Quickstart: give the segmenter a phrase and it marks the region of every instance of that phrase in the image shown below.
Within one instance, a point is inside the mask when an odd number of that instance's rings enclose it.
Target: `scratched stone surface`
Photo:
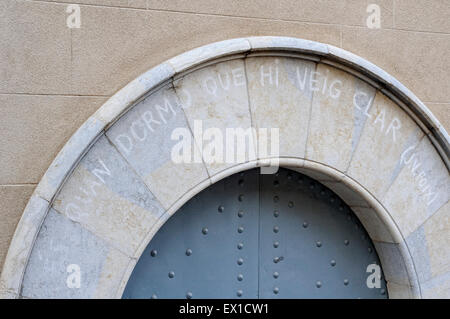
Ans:
[[[178,128],[182,129],[188,133],[186,138],[192,141],[192,153],[198,152],[184,114],[180,101],[171,87],[164,87],[143,100],[125,115],[105,133],[108,137],[148,186],[151,191],[167,210],[176,200],[186,192],[208,177],[206,170],[202,163],[174,163],[171,157],[172,149],[178,142],[171,138],[173,131]]]
[[[403,165],[402,153],[410,147],[415,147],[420,141],[423,136],[423,132],[406,113],[387,97],[381,93],[377,93],[372,106],[365,115],[366,119],[362,134],[359,141],[355,146],[355,150],[349,167],[347,171],[348,175],[356,180],[360,181],[372,194],[378,198],[383,197],[400,172]]]
[[[51,209],[44,223],[37,239],[23,280],[22,296],[32,298],[75,298],[90,297],[94,295],[98,279],[100,278],[104,262],[111,249],[105,242],[79,225]],[[67,267],[72,264],[78,265],[81,275],[80,288],[69,288],[67,284],[67,278],[72,273],[67,271]]]
[[[364,82],[347,73],[325,65],[319,64],[315,73],[315,78],[310,84],[314,93],[307,141],[306,158],[315,161],[328,165],[344,172],[347,168],[360,137],[367,118],[364,113],[370,106],[375,94],[375,89]]]
[[[429,139],[425,136],[417,146],[409,148],[403,153],[404,163],[400,173],[391,186],[382,200],[386,208],[393,217],[405,238],[407,237],[447,202],[450,196],[450,178],[448,169],[445,166],[439,155],[432,145]]]
[[[412,233],[405,239],[410,248],[411,254],[416,261],[415,266],[419,275],[419,280],[423,283],[429,282],[441,277],[450,271],[450,259],[449,257],[450,249],[448,245],[450,225],[450,205],[448,201],[442,208],[431,217],[421,226]]]
[[[435,213],[435,214],[424,223],[423,230],[426,240],[426,244],[429,258],[430,270],[432,276],[435,277],[440,276],[450,271],[450,247],[448,244],[450,236],[449,237],[450,229],[450,202],[448,202]]]
[[[101,137],[82,160],[69,179],[56,199],[53,206],[57,210],[72,220],[81,224],[125,253],[132,256],[148,232],[164,211],[162,207],[139,176],[136,174],[106,137]]]
[[[304,158],[312,98],[311,77],[314,77],[315,63],[299,59],[266,57],[262,58],[250,58],[246,60],[249,94],[253,125],[257,128],[279,128],[279,155],[284,156],[290,156]],[[265,156],[259,152],[259,158],[270,157],[270,148]],[[263,139],[259,135],[259,140]]]
[[[184,111],[190,126],[195,133],[200,120],[202,130],[206,136],[193,133],[198,146],[202,149],[203,159],[211,176],[227,168],[243,162],[256,159],[256,150],[254,145],[247,141],[245,154],[243,154],[242,159],[237,157],[237,149],[233,146],[234,155],[230,164],[226,160],[226,152],[216,153],[214,148],[208,148],[209,144],[214,140],[220,141],[215,148],[222,149],[232,140],[227,135],[227,129],[232,130],[241,129],[246,132],[252,125],[248,100],[246,74],[243,60],[233,60],[209,66],[187,75],[175,81],[174,86],[180,100],[185,107]],[[249,134],[249,138],[253,138],[253,134]],[[207,131],[212,132],[210,137]]]

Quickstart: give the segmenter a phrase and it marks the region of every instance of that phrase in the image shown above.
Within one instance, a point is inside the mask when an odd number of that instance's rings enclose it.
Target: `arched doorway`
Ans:
[[[339,197],[323,185],[306,176],[284,168],[274,175],[259,174],[259,168],[231,175],[209,187],[191,199],[159,230],[141,256],[128,282],[123,298],[284,298],[387,298],[385,279],[381,280],[380,262],[374,246],[364,228],[352,211]]]
[[[387,283],[388,297],[411,298],[447,296],[449,286],[448,239],[449,187],[449,135],[419,99],[394,78],[368,61],[333,46],[300,39],[277,37],[253,37],[229,40],[204,46],[171,59],[141,75],[108,100],[74,135],[57,156],[37,187],[24,212],[11,243],[0,278],[0,296],[16,298],[120,298],[137,261],[159,228],[188,201],[204,189],[235,173],[267,165],[271,158],[261,154],[233,163],[198,163],[177,165],[171,158],[174,130],[181,127],[199,141],[191,130],[196,121],[202,121],[205,128],[280,128],[280,151],[276,158],[282,167],[289,167],[313,178],[335,192],[356,214],[376,245]],[[68,287],[67,282],[70,269],[79,269],[83,279],[79,288]]]

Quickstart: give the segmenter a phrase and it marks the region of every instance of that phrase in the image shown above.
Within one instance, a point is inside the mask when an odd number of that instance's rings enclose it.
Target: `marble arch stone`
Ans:
[[[41,298],[52,297],[115,298],[120,297],[135,264],[143,250],[162,224],[188,200],[209,185],[234,173],[267,164],[269,159],[257,156],[235,164],[207,164],[203,163],[176,165],[170,161],[171,133],[174,127],[192,127],[194,120],[202,120],[206,127],[280,127],[280,165],[309,175],[333,190],[352,208],[366,228],[375,244],[382,263],[391,297],[406,298],[450,297],[449,198],[449,135],[422,102],[397,80],[366,60],[333,46],[300,39],[279,37],[252,37],[224,41],[200,47],[164,62],[135,79],[108,100],[72,137],[60,152],[43,177],[29,201],[13,237],[0,279],[0,293],[3,298]],[[83,285],[78,289],[67,289],[67,266],[71,264],[79,264],[83,272]]]

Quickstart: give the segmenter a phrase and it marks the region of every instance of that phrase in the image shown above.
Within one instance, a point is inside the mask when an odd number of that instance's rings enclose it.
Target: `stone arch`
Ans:
[[[100,297],[107,298],[120,297],[137,259],[160,226],[189,199],[209,185],[236,172],[268,164],[271,158],[257,153],[233,164],[209,164],[204,161],[192,164],[175,164],[170,160],[172,131],[178,127],[188,129],[198,152],[199,140],[195,138],[195,120],[201,120],[204,126],[219,128],[279,127],[280,145],[278,158],[280,166],[297,170],[319,181],[337,193],[356,213],[375,243],[383,265],[390,297],[449,297],[450,253],[446,242],[449,235],[449,136],[430,112],[410,91],[385,72],[361,58],[333,46],[293,38],[273,37],[256,37],[223,41],[198,48],[169,60],[135,79],[107,101],[72,137],[58,155],[43,177],[30,200],[15,232],[1,275],[0,288],[3,297]],[[68,264],[82,265],[84,284],[80,289],[68,289],[65,282]]]

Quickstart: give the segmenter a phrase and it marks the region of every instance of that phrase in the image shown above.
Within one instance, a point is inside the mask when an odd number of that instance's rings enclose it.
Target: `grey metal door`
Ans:
[[[345,203],[326,187],[308,177],[283,168],[276,175],[260,175],[258,168],[231,176],[211,186],[187,202],[156,234],[140,258],[131,276],[124,293],[123,298],[387,298],[385,280],[381,279],[380,288],[369,288],[366,282],[370,273],[366,272],[368,265],[380,263],[372,243],[361,224]]]

